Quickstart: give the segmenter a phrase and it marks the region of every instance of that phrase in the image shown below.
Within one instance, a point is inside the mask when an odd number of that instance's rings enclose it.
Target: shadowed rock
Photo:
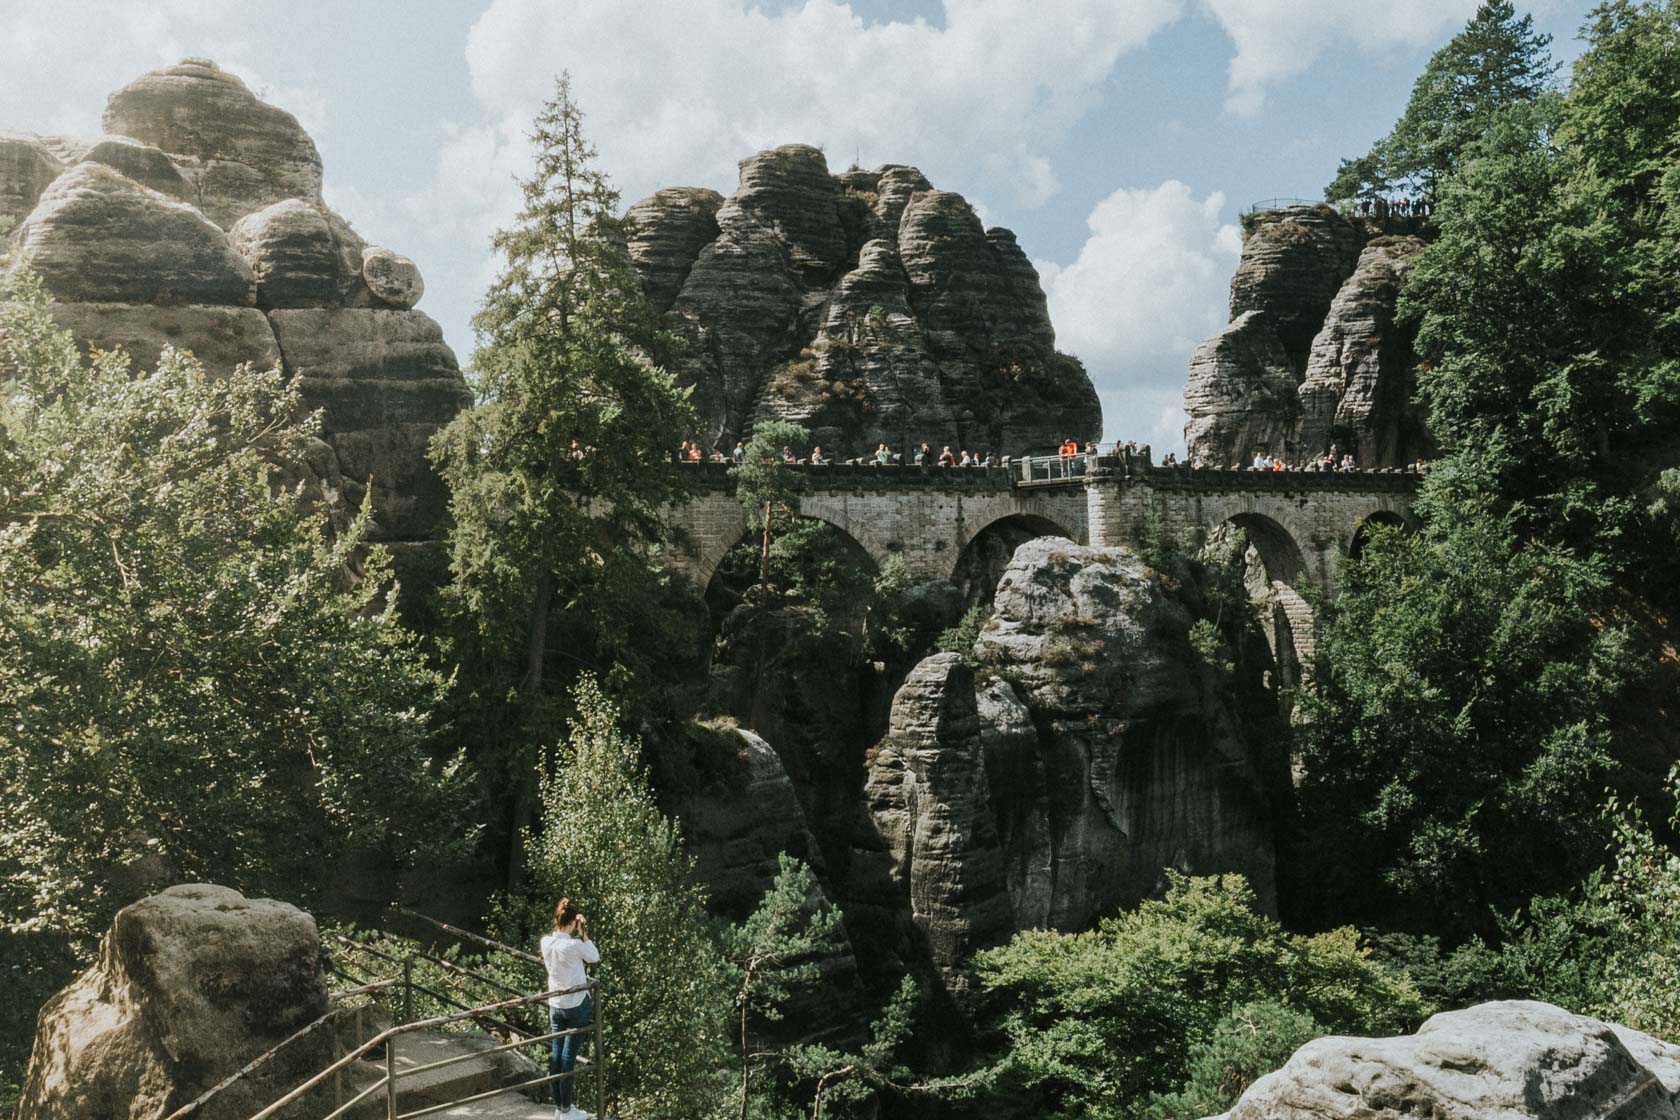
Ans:
[[[629,207],[626,216],[630,223],[628,249],[648,299],[657,313],[669,311],[702,249],[719,236],[717,214],[724,197],[711,189],[678,187],[661,190]]]
[[[166,154],[159,149],[126,137],[112,136],[103,138],[89,148],[81,161],[104,164],[137,183],[181,201],[192,201],[194,191],[192,186]]]
[[[40,138],[28,133],[0,131],[0,219],[20,219],[34,207],[42,192],[63,171],[63,165]]]

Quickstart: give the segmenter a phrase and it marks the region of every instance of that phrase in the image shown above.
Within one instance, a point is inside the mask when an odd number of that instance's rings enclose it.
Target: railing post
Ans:
[[[393,1036],[386,1039],[385,1045],[387,1120],[397,1120],[396,1066],[395,1061],[395,1053],[397,1036]]]
[[[335,1110],[343,1108],[343,1093],[342,1070],[334,1072],[334,1098]],[[335,1063],[344,1057],[342,1042],[338,1029],[338,1024],[334,1023],[332,1028],[333,1040],[333,1054]]]
[[[403,982],[402,1021],[406,1023],[413,1021],[412,1005],[413,1001],[413,984],[412,980],[413,962],[413,956],[405,958],[403,966]]]
[[[591,999],[594,1006],[592,1043],[596,1088],[596,1110],[599,1120],[606,1120],[605,1071],[605,1057],[602,1039],[602,1012],[599,986],[597,981],[593,995],[597,998]]]

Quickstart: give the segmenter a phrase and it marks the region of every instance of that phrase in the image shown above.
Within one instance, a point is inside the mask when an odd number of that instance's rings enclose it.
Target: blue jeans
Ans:
[[[551,1040],[551,1050],[548,1069],[550,1075],[565,1073],[572,1075],[551,1082],[556,1107],[562,1111],[573,1107],[576,1076],[573,1072],[584,1034],[573,1034]],[[592,1021],[592,998],[586,994],[580,1004],[571,1008],[549,1008],[550,1031],[558,1031],[588,1027]]]

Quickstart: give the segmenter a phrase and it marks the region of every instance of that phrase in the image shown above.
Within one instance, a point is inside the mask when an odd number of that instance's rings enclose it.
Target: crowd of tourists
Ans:
[[[1158,465],[1153,460],[1150,446],[1133,440],[1116,441],[1105,455],[1094,442],[1068,438],[1060,443],[1053,454],[1022,457],[1000,456],[990,449],[980,452],[944,445],[935,453],[931,443],[924,441],[911,450],[907,464],[919,468],[991,469],[1007,468],[1028,458],[1049,477],[1076,477],[1084,474],[1091,459],[1103,456],[1126,475],[1134,469],[1154,466],[1208,470],[1216,465],[1199,460],[1183,462],[1175,451],[1166,453]],[[1294,459],[1264,451],[1257,452],[1245,467],[1240,464],[1227,469],[1258,471],[1364,471],[1401,469],[1408,473],[1425,473],[1428,465],[1421,458],[1403,468],[1360,467],[1354,455],[1333,444],[1322,453]],[[842,465],[891,467],[907,465],[905,455],[882,440],[871,454],[836,459],[817,445],[803,456],[787,445],[779,451],[779,460],[789,465],[808,466]],[[699,441],[684,441],[673,457],[680,463],[710,463],[741,464],[746,458],[745,443],[738,441],[727,455],[720,449],[705,450]],[[574,458],[582,458],[574,443]]]
[[[1424,197],[1401,196],[1394,198],[1368,196],[1357,200],[1354,204],[1355,213],[1362,218],[1384,220],[1392,217],[1426,219],[1433,212],[1433,204]]]

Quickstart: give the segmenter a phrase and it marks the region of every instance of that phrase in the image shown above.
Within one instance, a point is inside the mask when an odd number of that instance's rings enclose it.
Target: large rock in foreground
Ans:
[[[1638,1032],[1537,1002],[1505,1000],[1429,1018],[1416,1035],[1378,1039],[1327,1037],[1305,1044],[1283,1068],[1254,1082],[1223,1120],[1417,1120],[1673,1120],[1680,1115],[1680,1048]]]
[[[283,902],[245,898],[234,890],[210,885],[182,885],[120,910],[102,945],[98,961],[43,1008],[18,1114],[35,1120],[166,1116],[328,1010],[317,927],[309,915]],[[218,1095],[198,1117],[203,1120],[249,1116],[332,1060],[330,1034],[288,1046],[279,1060]]]

